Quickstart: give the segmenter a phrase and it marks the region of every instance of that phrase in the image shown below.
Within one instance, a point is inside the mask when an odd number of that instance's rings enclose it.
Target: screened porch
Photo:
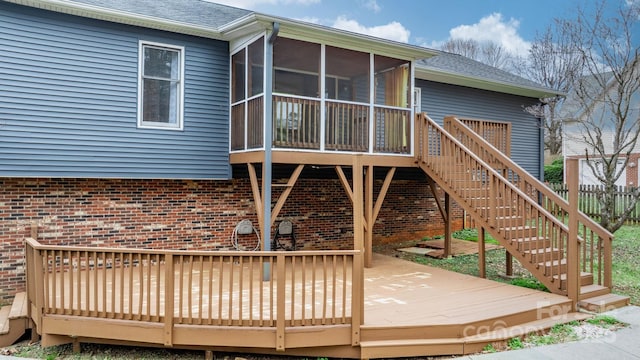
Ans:
[[[297,149],[307,151],[407,155],[412,153],[412,120],[411,61],[393,58],[385,56],[281,37],[276,39],[273,45],[273,63],[270,74],[265,74],[265,38],[261,37],[232,55],[231,124],[230,149],[231,153],[264,149],[265,126],[272,126],[272,148],[286,150]],[[271,101],[271,109],[269,115],[265,101]]]

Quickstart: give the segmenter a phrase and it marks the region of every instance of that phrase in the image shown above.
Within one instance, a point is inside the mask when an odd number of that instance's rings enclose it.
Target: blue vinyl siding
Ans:
[[[0,2],[0,137],[0,177],[152,178],[199,179],[230,179],[230,168],[228,158],[229,86],[228,43],[224,42],[81,18]],[[184,131],[137,128],[138,49],[140,39],[185,47]]]
[[[540,178],[541,155],[540,138],[540,128],[538,119],[524,111],[524,107],[537,103],[537,99],[493,92],[422,80],[416,80],[416,87],[421,87],[421,101],[422,111],[427,113],[432,119],[442,125],[444,116],[450,115],[500,121],[512,122],[511,158],[535,177]]]

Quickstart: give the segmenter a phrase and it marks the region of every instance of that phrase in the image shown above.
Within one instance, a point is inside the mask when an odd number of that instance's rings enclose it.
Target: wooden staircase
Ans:
[[[418,166],[458,203],[475,221],[501,243],[504,248],[553,293],[568,296],[574,303],[592,311],[609,309],[628,304],[629,299],[611,294],[611,244],[614,236],[582,213],[571,209],[569,203],[524,170],[458,119],[451,117],[445,119],[445,130],[424,114],[416,116],[416,159]]]
[[[0,347],[3,347],[11,345],[23,336],[29,324],[28,320],[27,303],[28,305],[27,297],[25,292],[21,292],[16,295],[11,306],[5,306],[0,309]]]

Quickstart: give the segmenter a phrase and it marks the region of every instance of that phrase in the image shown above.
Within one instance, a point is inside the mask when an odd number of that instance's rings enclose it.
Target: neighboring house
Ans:
[[[0,294],[5,298],[22,287],[21,242],[31,222],[38,222],[41,241],[54,244],[116,245],[194,249],[228,249],[235,224],[247,217],[257,226],[245,158],[252,148],[262,148],[262,124],[249,123],[245,126],[256,131],[244,133],[244,113],[264,96],[264,52],[277,22],[279,27],[273,48],[273,80],[274,116],[283,118],[274,134],[274,146],[291,147],[290,143],[318,154],[392,154],[413,164],[410,142],[411,121],[405,123],[403,136],[372,139],[365,134],[358,140],[351,129],[344,128],[320,141],[320,129],[325,126],[344,126],[339,117],[329,118],[329,112],[352,111],[366,115],[373,104],[413,118],[411,86],[421,90],[420,107],[438,121],[448,114],[512,122],[514,139],[513,157],[535,176],[540,176],[542,131],[537,120],[521,109],[550,91],[523,79],[459,56],[197,0],[165,1],[160,8],[155,2],[127,2],[103,0],[0,2],[0,43],[4,51],[0,89],[0,138],[2,198],[0,212],[0,240],[13,255],[0,267]],[[351,248],[351,218],[340,209],[349,208],[349,198],[334,196],[343,191],[328,160],[323,159],[303,174],[279,217],[293,219],[303,249]],[[437,233],[443,226],[429,189],[421,181],[425,175],[413,167],[398,171],[375,225],[376,237]],[[316,99],[336,105],[323,115],[313,103]],[[274,168],[274,179],[291,175],[285,165]],[[315,129],[304,138],[293,138],[305,127]],[[326,57],[325,68],[319,71],[322,53]],[[293,103],[285,95],[299,96]]]
[[[617,91],[616,86],[610,86],[604,91],[593,76],[582,78],[582,83],[587,92],[580,100],[575,90],[569,93],[560,111],[560,117],[563,122],[563,154],[565,158],[579,158],[579,174],[580,184],[591,185],[602,185],[587,162],[591,160],[597,170],[602,168],[601,156],[593,149],[585,139],[588,133],[583,122],[591,122],[590,128],[597,127],[602,130],[602,140],[606,154],[611,155],[613,151],[613,144],[615,131],[615,126],[612,107],[604,101],[605,94]],[[634,146],[625,167],[626,151],[622,153],[617,165],[616,171],[622,173],[615,184],[619,186],[637,186],[640,178],[640,142]],[[629,111],[627,123],[629,127],[638,128],[640,121],[640,90],[637,90],[630,98]],[[603,73],[603,79],[612,79],[613,73]]]

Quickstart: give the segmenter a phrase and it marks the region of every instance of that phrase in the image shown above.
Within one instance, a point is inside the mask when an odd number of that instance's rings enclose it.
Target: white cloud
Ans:
[[[460,25],[450,30],[450,39],[472,39],[480,42],[487,41],[492,41],[500,45],[506,50],[515,55],[526,56],[531,45],[530,42],[524,40],[518,33],[519,21],[512,18],[507,21],[505,21],[500,13],[494,13],[480,19],[478,23],[470,25]]]
[[[364,3],[364,7],[376,13],[380,12],[382,9],[377,2],[377,0],[365,0]]]
[[[401,23],[394,21],[387,24],[369,27],[362,25],[355,20],[349,19],[344,16],[339,16],[331,26],[340,29],[373,36],[395,41],[406,43],[409,41],[410,31],[401,24]]]
[[[206,0],[226,5],[239,8],[248,9],[254,9],[262,5],[309,5],[316,4],[321,2],[321,0]]]

